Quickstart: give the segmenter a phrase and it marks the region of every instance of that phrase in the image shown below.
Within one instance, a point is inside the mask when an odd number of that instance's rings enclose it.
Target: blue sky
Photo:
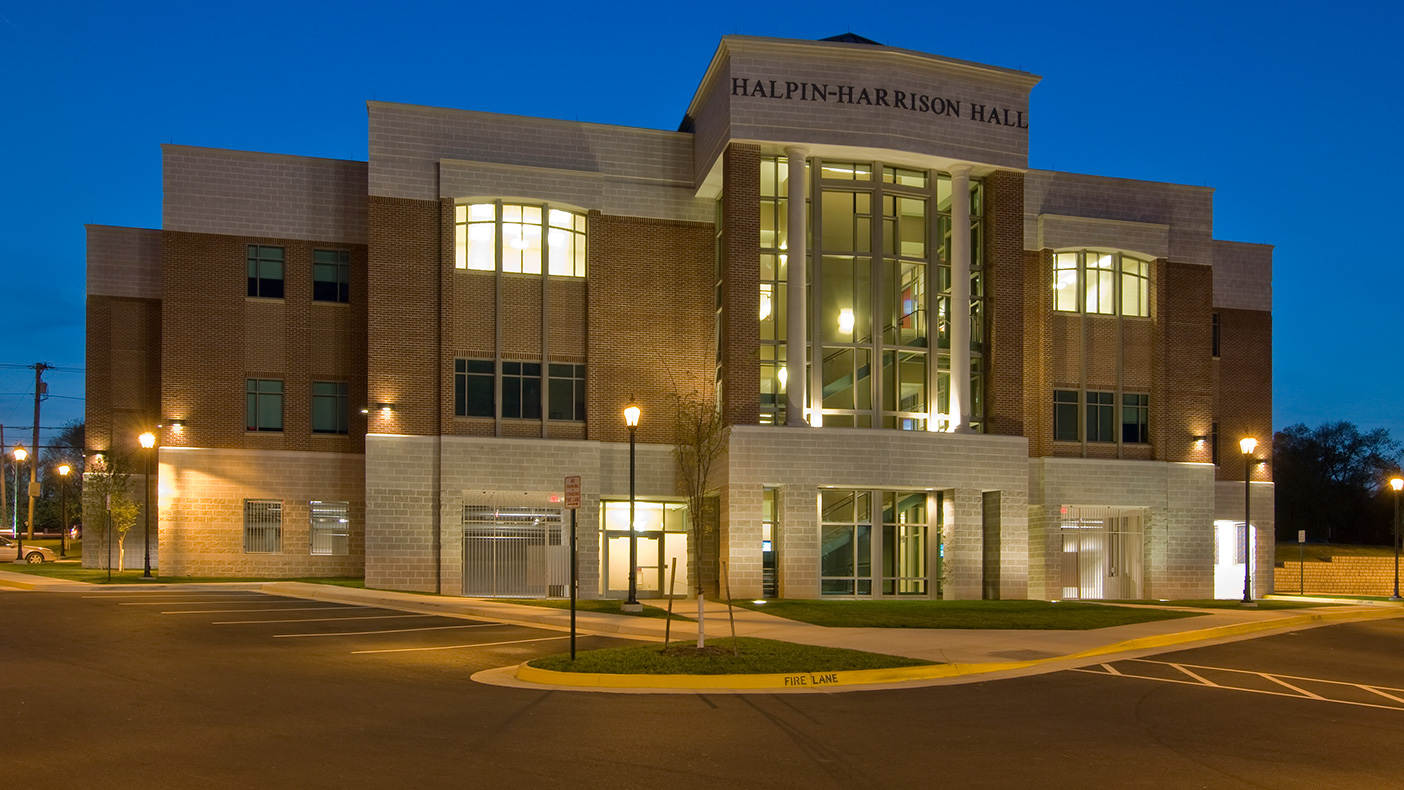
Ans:
[[[22,3],[0,0],[0,151],[0,225],[5,243],[0,309],[10,328],[0,346],[0,425],[31,425],[32,371],[6,367],[42,361],[74,370],[84,366],[84,223],[160,227],[160,143],[175,143],[362,160],[366,158],[365,100],[373,99],[669,129],[676,126],[721,36],[733,33],[814,40],[850,30],[886,44],[1032,72],[1044,77],[1032,96],[1030,166],[1215,187],[1215,237],[1275,244],[1275,426],[1345,419],[1404,438],[1400,364],[1393,353],[1403,278],[1397,230],[1404,170],[1397,152],[1404,116],[1395,82],[1403,64],[1398,38],[1404,19],[1399,3],[1214,2],[1146,3],[808,3],[800,7],[738,3],[569,4],[377,3]],[[83,375],[55,370],[41,424],[54,427],[82,415]]]

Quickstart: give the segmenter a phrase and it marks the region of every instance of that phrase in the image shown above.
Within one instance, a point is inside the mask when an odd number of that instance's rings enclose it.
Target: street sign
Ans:
[[[579,509],[581,501],[581,476],[567,476],[564,483],[565,491],[565,507],[572,510]]]
[[[1298,543],[1306,543],[1306,534],[1305,530],[1298,530]]]

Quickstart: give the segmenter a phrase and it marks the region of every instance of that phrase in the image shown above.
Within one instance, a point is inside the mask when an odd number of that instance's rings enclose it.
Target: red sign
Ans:
[[[566,509],[578,509],[580,506],[581,494],[581,476],[569,476],[565,478],[565,505]]]

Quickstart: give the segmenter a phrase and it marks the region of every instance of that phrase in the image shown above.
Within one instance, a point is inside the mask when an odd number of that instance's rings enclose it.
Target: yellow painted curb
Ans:
[[[1020,669],[1035,665],[1037,660],[995,664],[938,664],[884,669],[772,674],[667,675],[609,674],[562,672],[537,668],[523,664],[518,666],[515,676],[518,680],[546,685],[594,688],[745,689],[807,689],[937,679],[973,673]]]
[[[691,675],[683,674],[614,674],[563,672],[532,667],[524,663],[516,667],[515,678],[523,682],[553,686],[612,689],[775,689],[810,690],[834,687],[930,680],[1015,670],[1056,662],[1155,648],[1327,622],[1402,616],[1398,610],[1370,610],[1307,614],[1127,640],[1072,654],[1018,662],[941,664],[879,669],[811,673]]]

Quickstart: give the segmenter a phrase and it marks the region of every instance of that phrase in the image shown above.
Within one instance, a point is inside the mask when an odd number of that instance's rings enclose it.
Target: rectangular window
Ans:
[[[1122,415],[1122,442],[1130,444],[1142,444],[1149,443],[1148,420],[1148,394],[1123,394]]]
[[[503,361],[502,366],[502,417],[514,419],[541,419],[541,363]]]
[[[1212,313],[1212,333],[1211,348],[1212,356],[1216,358],[1220,357],[1220,342],[1221,318],[1219,313]]]
[[[1150,317],[1149,295],[1149,263],[1122,255],[1121,302],[1121,315],[1133,317]]]
[[[1086,440],[1090,442],[1112,442],[1116,441],[1113,425],[1114,421],[1114,392],[1096,392],[1088,391],[1087,395],[1086,414]]]
[[[345,434],[349,433],[348,420],[348,385],[344,382],[314,382],[312,384],[312,433]]]
[[[496,416],[494,392],[494,363],[489,360],[455,359],[455,415],[459,416],[492,418]]]
[[[1216,467],[1219,463],[1219,456],[1218,425],[1216,421],[1212,424],[1210,437],[1211,451],[1211,461]]]
[[[1079,308],[1078,301],[1079,297],[1078,278],[1078,253],[1057,253],[1054,257],[1054,310],[1066,312],[1078,312]]]
[[[549,368],[549,419],[581,421],[585,421],[585,364],[572,364],[550,363]]]
[[[348,554],[349,531],[349,503],[342,501],[310,501],[310,554],[343,556]]]
[[[246,379],[246,431],[283,431],[283,382],[279,380]]]
[[[1079,441],[1078,411],[1079,399],[1079,392],[1071,390],[1055,390],[1054,395],[1054,440],[1059,441]]]
[[[1109,253],[1087,253],[1085,267],[1086,286],[1085,295],[1085,309],[1088,314],[1115,314],[1114,292],[1116,275],[1115,268],[1115,257]]]
[[[821,595],[867,596],[872,594],[872,529],[870,493],[865,491],[822,490],[821,494],[821,536],[820,557]]]
[[[349,251],[329,250],[313,250],[313,301],[349,303],[349,281],[350,255]]]
[[[497,258],[501,256],[503,272],[541,275],[544,269],[552,276],[586,277],[588,219],[586,214],[539,205],[476,203],[455,206],[455,268],[491,272],[497,270]]]
[[[267,500],[245,499],[244,504],[244,553],[281,553],[282,502],[278,500]]]
[[[247,245],[247,297],[284,298],[284,248],[277,246]]]

